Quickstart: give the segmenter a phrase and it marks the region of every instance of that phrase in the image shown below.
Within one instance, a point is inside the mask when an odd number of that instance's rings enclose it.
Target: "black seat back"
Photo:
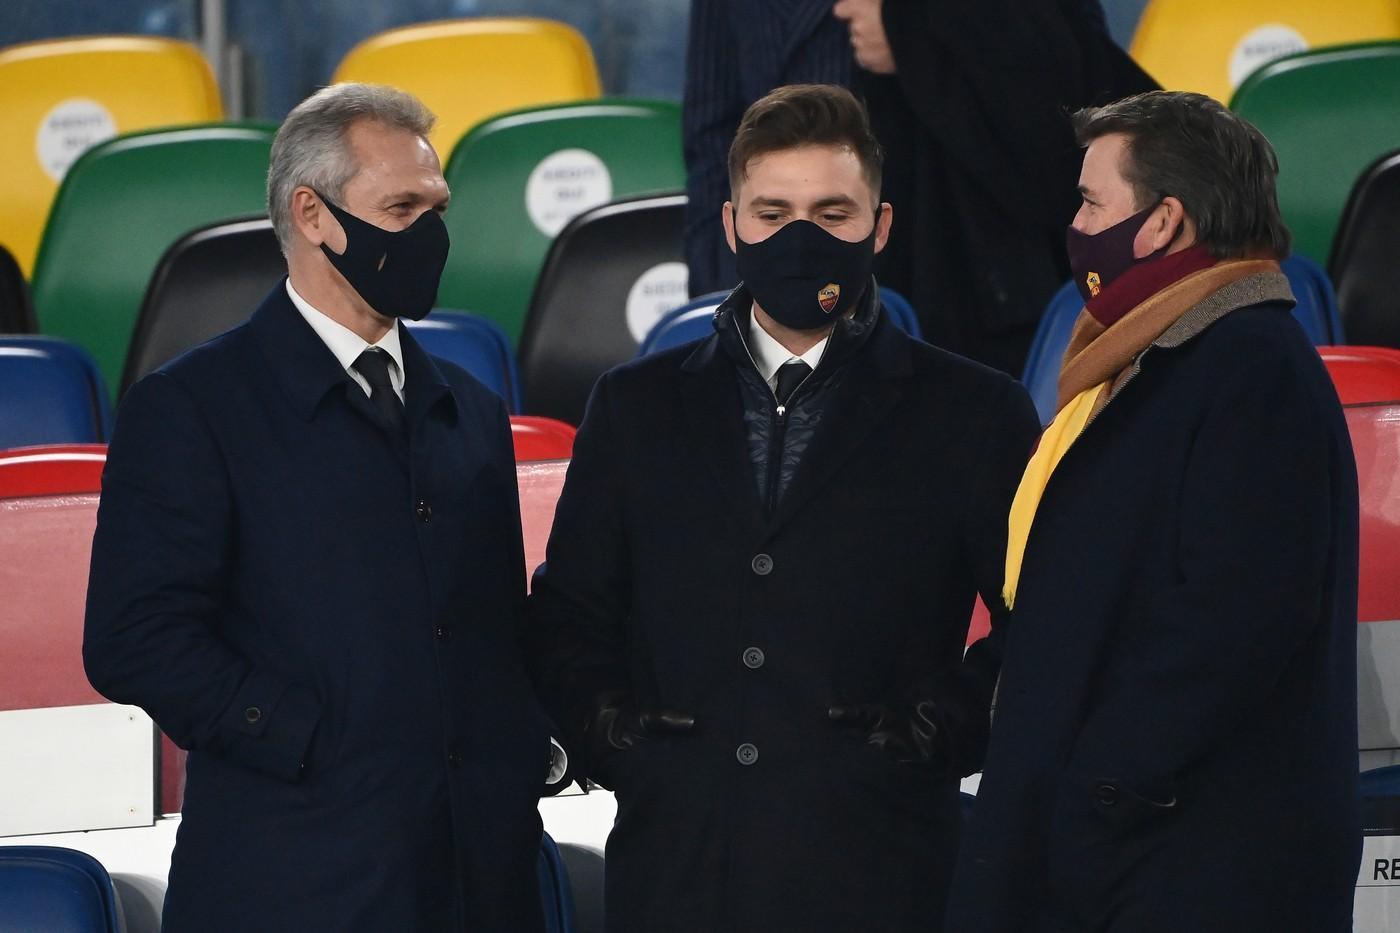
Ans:
[[[1335,287],[1344,333],[1349,344],[1400,348],[1400,255],[1400,150],[1387,155],[1368,168],[1354,186],[1338,228],[1329,269]]]
[[[0,244],[0,334],[31,334],[36,332],[35,319],[27,282],[15,258],[4,246]]]
[[[257,218],[215,224],[188,233],[167,250],[156,268],[142,305],[128,353],[121,386],[123,394],[138,379],[187,350],[245,321],[287,271],[269,219]]]
[[[682,240],[684,194],[637,197],[605,204],[577,216],[554,240],[536,285],[523,330],[519,351],[526,411],[579,424],[594,381],[607,369],[633,358],[644,336],[665,311],[688,302]]]

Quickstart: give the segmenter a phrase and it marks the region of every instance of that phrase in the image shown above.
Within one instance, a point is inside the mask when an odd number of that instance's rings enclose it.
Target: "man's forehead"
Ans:
[[[869,199],[870,186],[859,158],[851,147],[844,145],[811,145],[762,153],[748,161],[744,175],[740,180],[740,194],[746,200],[800,200],[806,203],[816,200],[844,199],[854,201]]]

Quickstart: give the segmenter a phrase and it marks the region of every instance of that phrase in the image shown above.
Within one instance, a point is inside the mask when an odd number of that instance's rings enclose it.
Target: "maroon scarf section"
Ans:
[[[1135,265],[1106,287],[1085,305],[1085,309],[1105,328],[1110,327],[1130,311],[1152,296],[1189,275],[1214,265],[1217,261],[1204,245],[1195,245],[1183,250]]]

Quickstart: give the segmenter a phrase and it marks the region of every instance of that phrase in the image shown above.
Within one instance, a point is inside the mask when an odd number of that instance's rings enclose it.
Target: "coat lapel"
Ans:
[[[715,334],[702,343],[681,366],[687,377],[682,382],[683,410],[688,429],[687,436],[694,445],[696,456],[708,469],[722,499],[738,506],[736,513],[759,518],[761,510],[752,461],[749,455],[742,399],[734,366],[719,345],[720,337]]]
[[[872,345],[853,359],[828,413],[799,464],[790,486],[783,495],[768,528],[769,536],[775,534],[819,492],[834,479],[840,470],[863,446],[871,434],[891,416],[904,393],[904,384],[913,369],[907,340],[882,314],[870,339]]]

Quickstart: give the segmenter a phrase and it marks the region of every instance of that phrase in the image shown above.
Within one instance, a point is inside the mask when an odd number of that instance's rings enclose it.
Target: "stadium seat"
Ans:
[[[525,395],[525,411],[579,424],[594,381],[607,369],[631,358],[651,327],[667,311],[687,301],[687,272],[681,243],[685,195],[661,195],[618,201],[584,212],[563,229],[550,248],[528,312],[519,352]]]
[[[107,449],[105,444],[66,444],[23,447],[0,451],[0,499],[40,496],[99,493]]]
[[[1384,154],[1400,148],[1400,121],[1395,118],[1396,101],[1400,98],[1400,42],[1384,42],[1320,49],[1288,56],[1263,66],[1241,85],[1230,106],[1253,124],[1271,141],[1279,159],[1278,195],[1283,217],[1294,234],[1294,250],[1322,263],[1328,262],[1339,218],[1354,183],[1366,168]]]
[[[522,415],[516,415],[511,418],[512,435],[517,462],[569,459],[572,454],[573,445],[577,432],[573,426],[549,417]]]
[[[286,274],[286,262],[279,249],[270,220],[260,218],[214,223],[181,236],[160,258],[144,297],[131,339],[121,383],[121,394],[140,378],[175,357],[244,321]]]
[[[527,586],[532,582],[534,570],[544,562],[547,544],[557,504],[568,468],[568,460],[552,460],[517,463],[517,481],[521,512]]]
[[[1361,773],[1361,792],[1364,797],[1400,797],[1400,765],[1383,768],[1373,769]]]
[[[1072,282],[1066,284],[1053,296],[1042,318],[1028,354],[1022,380],[1030,395],[1044,424],[1048,424],[1054,417],[1059,373],[1074,325],[1083,307],[1082,298]],[[1295,254],[1282,261],[1281,267],[1294,293],[1296,301],[1292,313],[1315,346],[1343,343],[1342,329],[1331,284],[1321,267],[1311,259]]]
[[[1281,55],[1321,46],[1400,37],[1400,9],[1390,0],[1342,0],[1324,5],[1313,0],[1232,0],[1226,4],[1215,0],[1148,0],[1130,45],[1133,58],[1168,90],[1198,91],[1227,103],[1232,93],[1251,72]]]
[[[1349,340],[1356,343],[1400,348],[1400,263],[1396,260],[1400,245],[1400,150],[1384,156],[1366,170],[1353,188],[1340,221],[1329,264],[1332,279],[1336,286],[1339,307]]]
[[[193,45],[160,37],[113,36],[47,40],[0,49],[0,159],[6,170],[0,177],[0,244],[12,251],[26,275],[31,272],[53,196],[68,167],[86,148],[116,134],[157,127],[220,120],[223,108],[211,69]]]
[[[1343,405],[1368,404],[1387,402],[1400,403],[1400,350],[1389,348],[1358,346],[1319,346],[1318,349]]]
[[[32,334],[36,328],[27,282],[16,260],[4,246],[0,243],[0,334]]]
[[[639,347],[636,355],[640,357],[708,336],[713,330],[713,312],[729,293],[723,290],[702,296],[668,312],[652,327]],[[891,289],[881,287],[882,306],[892,322],[915,338],[921,337],[921,331],[911,306],[903,296]]]
[[[111,878],[105,868],[92,856],[74,849],[46,846],[2,846],[0,850],[0,929],[10,933],[121,933],[125,930],[119,899]]]
[[[574,907],[568,872],[558,847],[546,831],[542,836],[538,864],[538,872],[545,933],[573,933],[575,928],[574,917]]]
[[[558,848],[568,874],[573,900],[576,933],[604,933],[604,885],[605,863],[604,856],[598,851],[588,846],[566,843],[558,843]]]
[[[29,335],[0,338],[0,449],[43,444],[106,442],[110,418],[110,408],[106,390],[89,355],[78,347],[57,338]]]
[[[438,118],[430,140],[443,159],[465,133],[483,119],[517,108],[600,97],[601,84],[592,52],[584,38],[570,26],[549,20],[524,18],[473,18],[424,23],[393,29],[368,38],[350,50],[334,71],[332,82],[362,82],[391,85],[415,94]]]
[[[129,345],[145,291],[163,253],[186,232],[212,222],[265,212],[265,189],[272,130],[264,127],[212,125],[203,127],[151,131],[112,139],[87,151],[70,169],[55,199],[33,275],[33,298],[40,331],[70,339],[91,352],[111,392],[118,392]]]
[[[421,321],[403,321],[405,325],[426,352],[460,366],[503,398],[510,413],[518,413],[521,394],[517,366],[507,338],[498,325],[485,318],[459,311],[436,309]]]
[[[683,187],[685,178],[678,106],[667,102],[608,100],[519,111],[490,119],[474,128],[453,150],[445,172],[456,206],[445,215],[453,246],[439,292],[440,305],[470,309],[501,324],[514,346],[519,340],[528,304],[550,242],[569,220],[588,209],[618,198]]]

